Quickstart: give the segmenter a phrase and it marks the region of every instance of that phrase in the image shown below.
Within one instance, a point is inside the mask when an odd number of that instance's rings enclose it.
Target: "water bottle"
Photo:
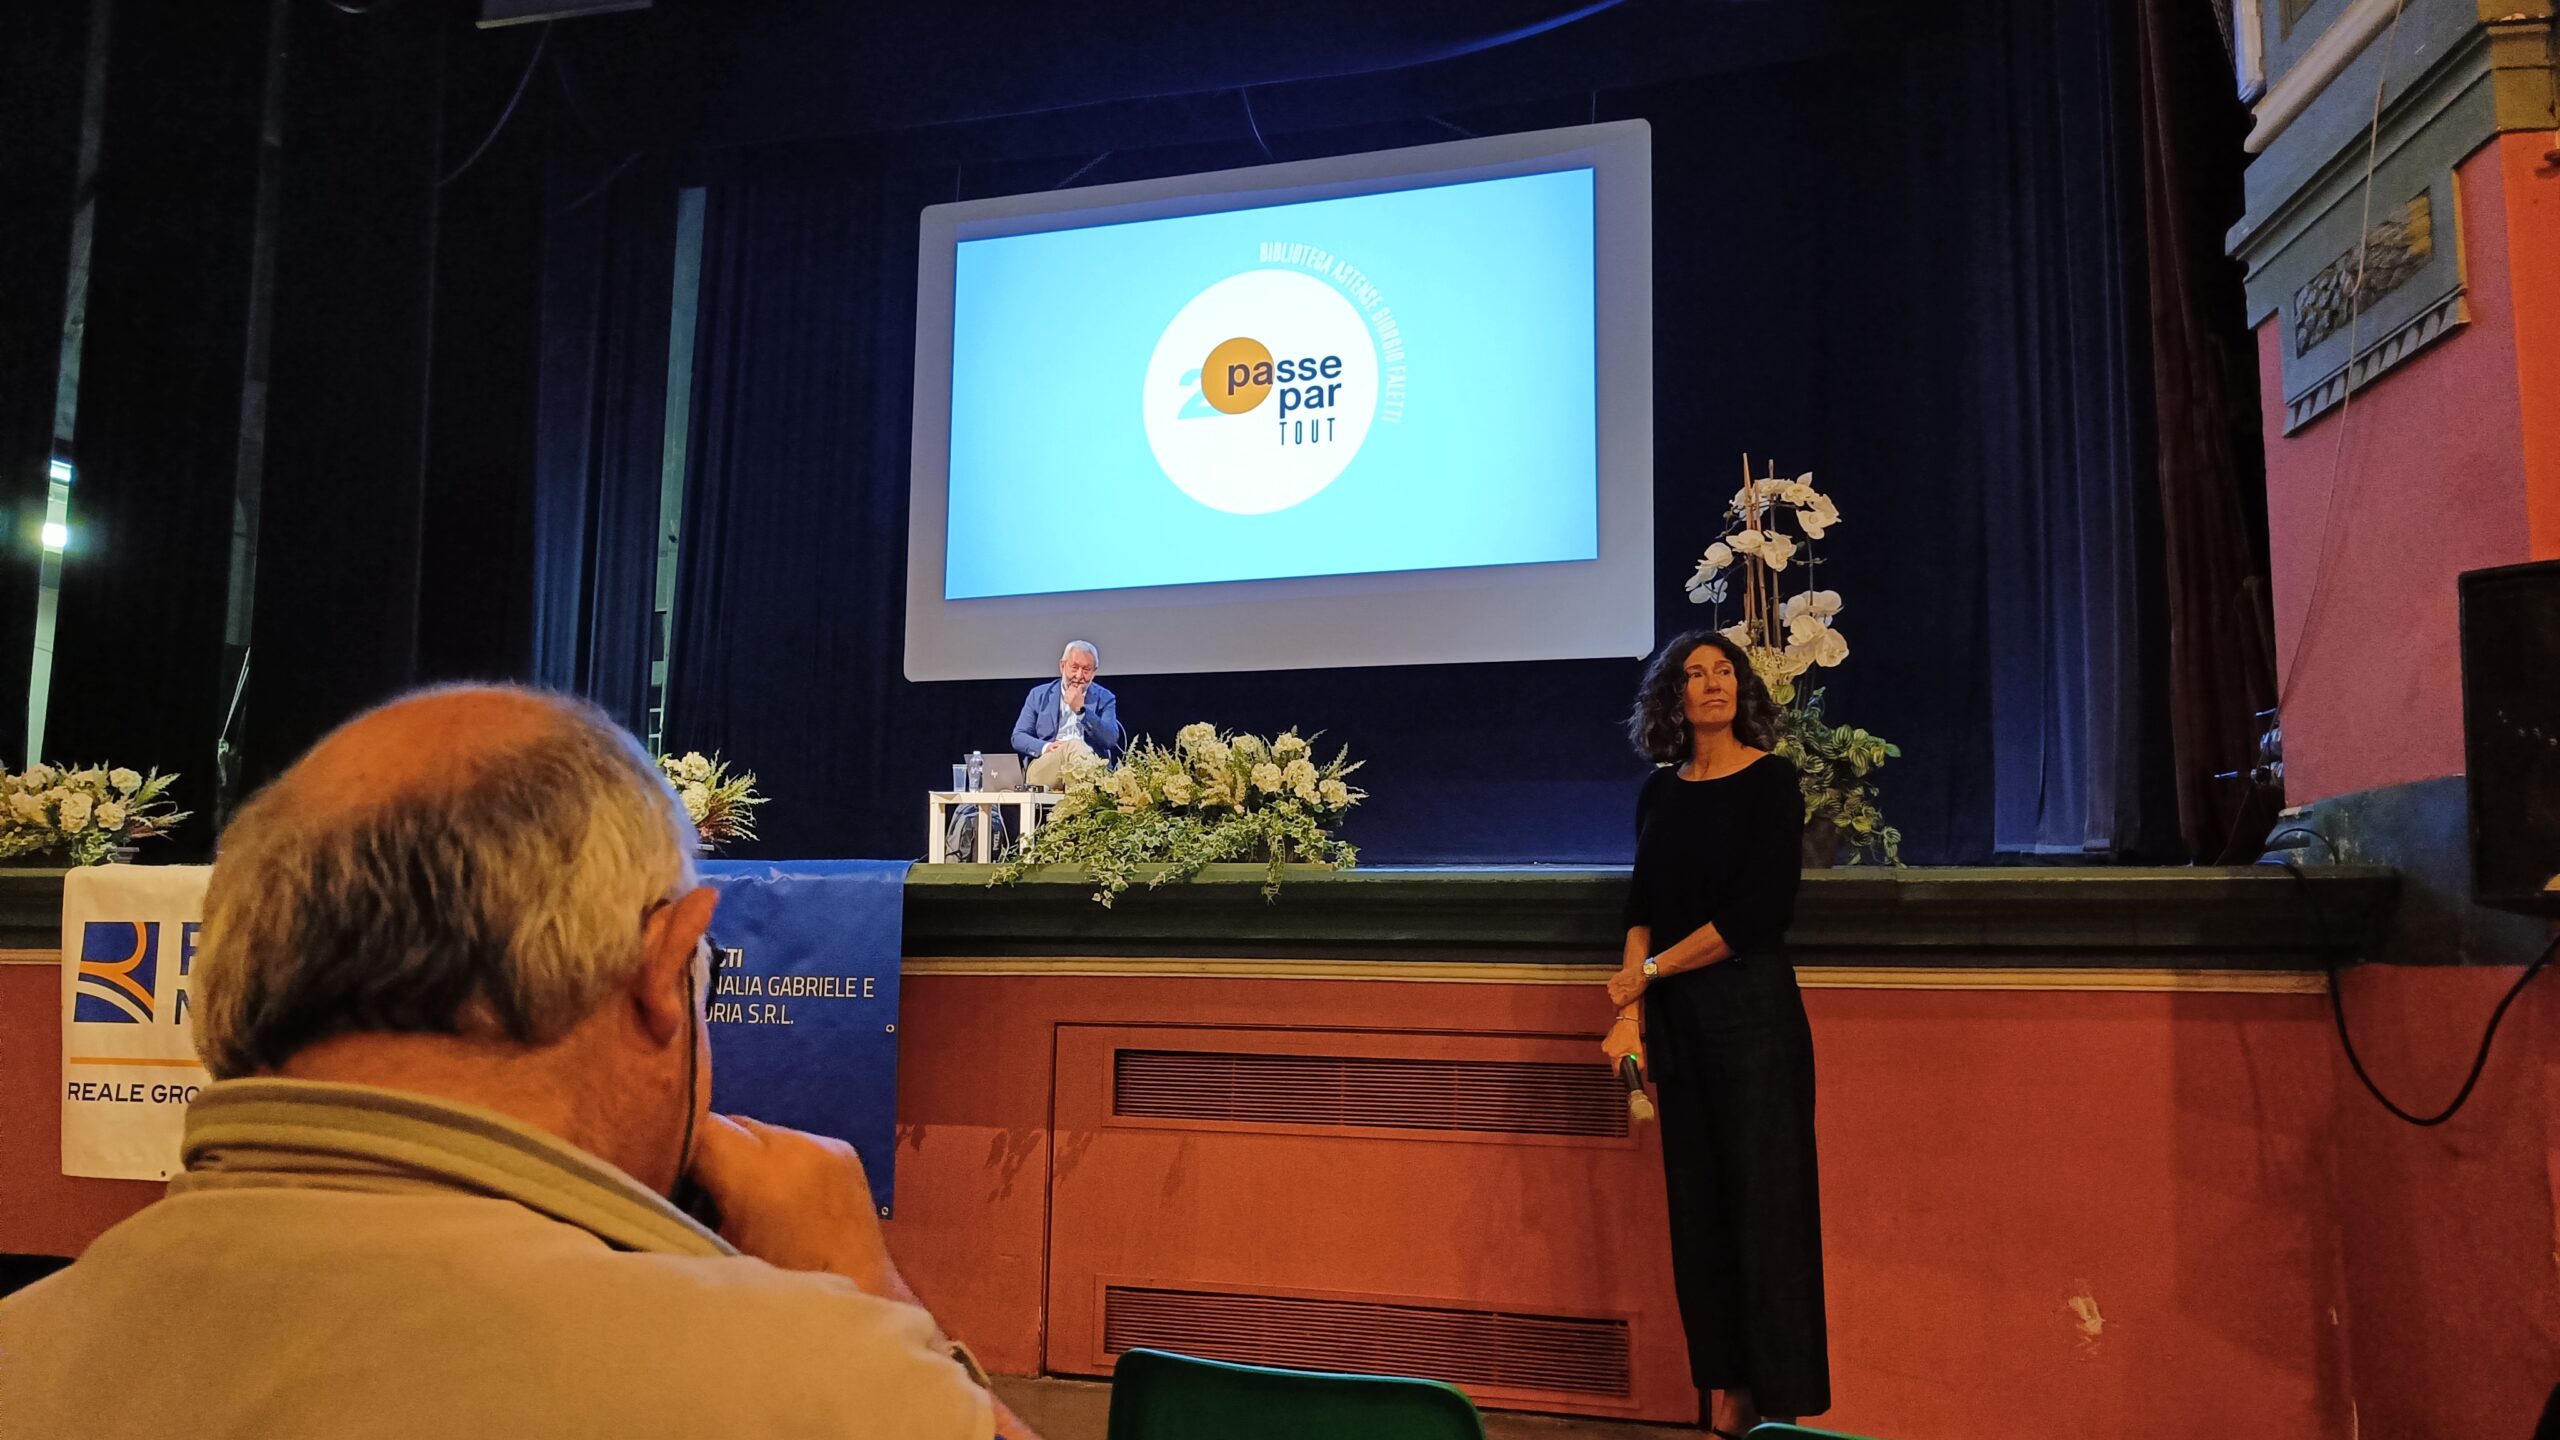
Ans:
[[[984,789],[985,765],[983,752],[971,751],[967,759],[967,788],[972,792]]]

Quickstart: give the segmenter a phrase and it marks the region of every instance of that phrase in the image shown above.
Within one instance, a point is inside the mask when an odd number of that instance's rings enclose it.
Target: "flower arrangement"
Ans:
[[[1071,761],[1064,773],[1064,794],[1022,852],[999,868],[992,883],[1013,883],[1038,866],[1065,865],[1086,868],[1095,880],[1095,899],[1107,907],[1135,881],[1143,864],[1166,867],[1147,877],[1148,887],[1190,879],[1210,863],[1258,861],[1266,865],[1265,899],[1276,896],[1285,865],[1296,863],[1339,869],[1356,865],[1356,849],[1331,834],[1349,810],[1366,796],[1347,781],[1358,768],[1345,751],[1327,763],[1316,762],[1311,741],[1291,731],[1269,740],[1198,723],[1182,727],[1170,748],[1139,739],[1115,769],[1092,757]]]
[[[1900,830],[1885,821],[1867,776],[1888,758],[1899,758],[1899,747],[1859,727],[1828,724],[1823,714],[1824,692],[1816,687],[1794,704],[1781,708],[1778,752],[1797,766],[1806,801],[1807,851],[1816,854],[1845,852],[1852,863],[1870,859],[1899,866]]]
[[[164,798],[176,775],[100,766],[71,769],[38,762],[15,774],[0,773],[0,797],[5,797],[5,813],[0,813],[0,859],[55,853],[76,867],[101,864],[135,841],[164,836],[189,816]]]
[[[754,839],[753,809],[766,803],[766,798],[755,794],[756,775],[752,772],[734,772],[716,755],[707,757],[697,751],[678,755],[662,755],[657,764],[674,789],[699,835],[701,846],[707,852],[730,842]]]
[[[1845,604],[1837,590],[1815,588],[1816,543],[1843,520],[1835,502],[1814,487],[1810,471],[1788,481],[1771,472],[1755,480],[1745,456],[1742,485],[1726,508],[1726,524],[1684,586],[1692,603],[1722,607],[1739,592],[1742,619],[1720,631],[1742,648],[1779,707],[1778,752],[1798,767],[1804,795],[1808,858],[1827,864],[1837,847],[1854,863],[1865,858],[1899,865],[1900,832],[1884,821],[1869,775],[1900,749],[1865,730],[1832,724],[1824,715],[1822,689],[1801,690],[1797,682],[1811,670],[1837,668],[1850,652],[1836,621]],[[1785,593],[1785,577],[1792,564],[1802,583],[1794,594]]]

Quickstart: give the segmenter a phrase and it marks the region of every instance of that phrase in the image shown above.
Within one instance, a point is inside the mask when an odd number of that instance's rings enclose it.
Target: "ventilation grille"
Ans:
[[[1410,1376],[1445,1381],[1473,1391],[1503,1391],[1625,1399],[1631,1395],[1630,1335],[1626,1321],[1369,1302],[1110,1286],[1105,1287],[1105,1351],[1112,1356],[1140,1346],[1233,1362],[1337,1372]]]
[[[1629,1122],[1623,1088],[1607,1066],[1597,1063],[1304,1055],[1123,1049],[1115,1052],[1113,1112],[1119,1117],[1588,1137],[1625,1137]]]

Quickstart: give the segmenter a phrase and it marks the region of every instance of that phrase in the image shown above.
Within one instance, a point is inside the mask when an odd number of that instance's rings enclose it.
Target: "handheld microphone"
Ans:
[[[1618,1074],[1625,1087],[1630,1118],[1638,1123],[1655,1119],[1655,1106],[1645,1091],[1643,1072],[1639,1057],[1642,1053],[1640,1037],[1637,1045],[1619,1059]],[[1620,1008],[1618,1018],[1620,1022],[1642,1023],[1641,1000],[1630,1002]]]
[[[1626,1099],[1631,1118],[1639,1123],[1655,1119],[1655,1106],[1645,1091],[1642,1071],[1634,1054],[1621,1057],[1619,1064],[1619,1075],[1626,1089]]]

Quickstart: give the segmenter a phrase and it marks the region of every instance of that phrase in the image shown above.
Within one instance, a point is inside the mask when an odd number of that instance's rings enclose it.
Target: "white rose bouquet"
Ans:
[[[1096,899],[1107,907],[1136,880],[1141,864],[1167,867],[1147,877],[1148,887],[1190,879],[1211,862],[1258,862],[1267,865],[1265,897],[1275,896],[1288,863],[1339,869],[1356,865],[1356,849],[1333,837],[1345,814],[1366,796],[1347,780],[1360,767],[1343,751],[1327,764],[1316,761],[1312,741],[1290,730],[1275,738],[1223,733],[1207,723],[1183,726],[1170,747],[1140,738],[1115,769],[1089,757],[1071,762],[1063,774],[1064,794],[1023,852],[998,869],[994,883],[1013,883],[1035,868],[1058,865],[1082,867],[1094,875]]]
[[[72,769],[38,762],[17,773],[0,772],[0,859],[52,854],[77,867],[102,863],[136,841],[164,836],[189,817],[165,797],[176,776],[155,771],[147,774],[123,767],[93,766]]]
[[[753,811],[768,799],[755,793],[756,777],[753,772],[734,772],[718,757],[689,752],[681,755],[662,755],[657,762],[696,829],[703,849],[709,851],[731,842],[754,839]]]

